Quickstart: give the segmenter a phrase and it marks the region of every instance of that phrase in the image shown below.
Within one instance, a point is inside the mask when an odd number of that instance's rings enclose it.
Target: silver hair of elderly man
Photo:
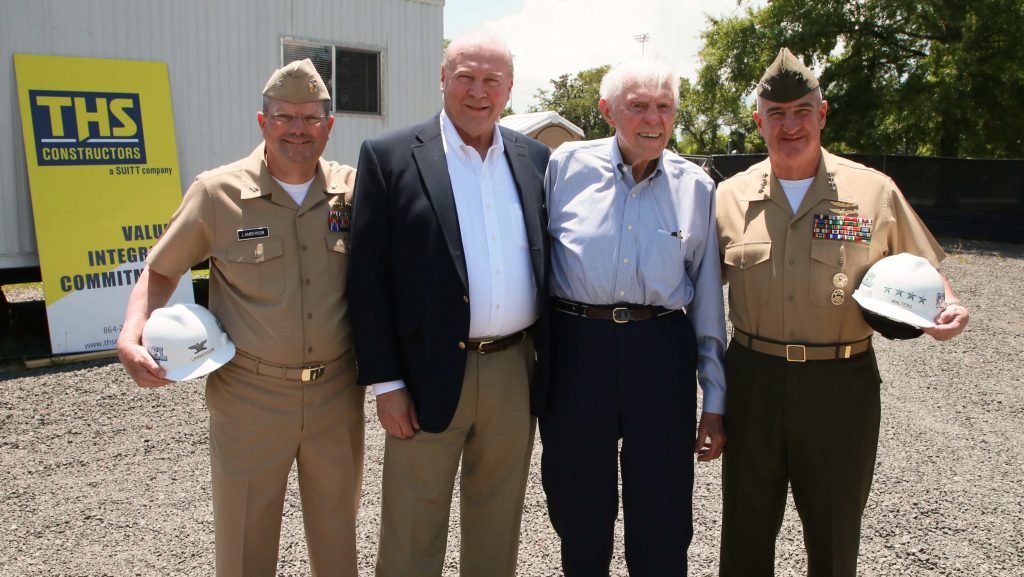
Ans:
[[[611,103],[629,88],[639,86],[654,90],[664,87],[669,87],[673,96],[674,103],[678,108],[680,78],[669,64],[662,61],[650,58],[642,58],[622,62],[612,66],[602,79],[599,91],[600,97]]]

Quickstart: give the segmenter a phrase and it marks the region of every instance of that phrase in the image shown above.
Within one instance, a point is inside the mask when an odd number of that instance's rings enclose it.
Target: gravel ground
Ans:
[[[206,417],[200,381],[149,391],[136,388],[117,363],[105,361],[30,371],[8,364],[0,370],[0,576],[159,576],[212,574],[213,546]],[[1012,293],[1024,284],[1024,246],[946,241],[950,257],[942,267],[973,314],[970,329],[953,342],[875,340],[883,378],[883,420],[874,488],[865,514],[860,562],[862,576],[1024,576],[1024,372],[1017,361],[1024,346],[1024,312]],[[548,522],[539,477],[539,443],[527,494],[518,574],[526,577],[558,576],[558,542]],[[716,574],[720,510],[720,463],[698,465],[695,490],[695,540],[690,549],[691,576]],[[359,525],[361,575],[371,576],[375,552],[383,441],[372,405],[367,407],[367,445],[364,490]],[[295,479],[291,480],[281,538],[280,576],[309,575]],[[797,516],[791,506],[778,542],[778,576],[805,575],[806,566]],[[445,575],[457,575],[457,519],[454,515]],[[12,302],[41,298],[30,289],[7,291]],[[612,576],[627,576],[620,545],[613,562]]]

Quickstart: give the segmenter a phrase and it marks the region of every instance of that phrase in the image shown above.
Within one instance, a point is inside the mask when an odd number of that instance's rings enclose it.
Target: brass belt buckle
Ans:
[[[303,367],[300,380],[304,382],[319,379],[323,375],[324,369],[324,365],[320,364],[321,365],[315,365]]]
[[[786,346],[786,359],[790,362],[806,362],[807,359],[806,354],[806,347],[803,345],[794,345],[790,344]]]
[[[627,307],[615,307],[612,311],[612,319],[615,323],[620,324],[625,324],[631,320],[627,317],[620,318],[619,313],[622,312],[628,314],[629,310]]]
[[[476,349],[479,354],[486,354],[484,347],[489,345],[495,342],[494,340],[484,340],[479,342]]]

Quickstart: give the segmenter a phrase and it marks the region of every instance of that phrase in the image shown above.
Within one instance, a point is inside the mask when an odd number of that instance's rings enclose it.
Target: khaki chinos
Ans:
[[[381,519],[381,540],[376,569],[377,577],[434,577],[442,573],[454,482],[461,458],[460,498],[461,522],[460,575],[482,577],[514,573],[518,553],[519,529],[537,419],[529,414],[530,383],[533,375],[534,349],[532,338],[526,337],[522,342],[496,353],[469,352],[459,403],[450,425],[440,433],[418,432],[410,440],[386,436]]]
[[[276,575],[279,539],[286,487],[292,464],[296,464],[312,574],[356,576],[355,521],[358,509],[363,459],[363,388],[356,386],[354,356],[351,352],[325,367],[322,377],[306,382],[254,374],[234,361],[209,376],[205,395],[210,415],[210,441],[218,575]]]

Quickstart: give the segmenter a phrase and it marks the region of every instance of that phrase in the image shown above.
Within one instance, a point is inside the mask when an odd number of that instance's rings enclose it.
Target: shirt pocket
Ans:
[[[870,249],[868,244],[825,239],[811,241],[811,276],[809,286],[811,302],[817,306],[831,308],[839,306],[853,306],[852,293],[869,266]],[[833,302],[834,295],[839,305]]]
[[[528,244],[526,235],[525,224],[525,219],[523,209],[519,203],[511,204],[508,219],[508,224],[512,239],[516,247],[527,249]]]
[[[284,250],[282,238],[266,238],[256,241],[252,240],[232,242],[227,248],[228,266],[228,279],[241,293],[256,299],[276,298],[283,294],[285,286],[285,265],[283,255]]]
[[[724,259],[729,286],[731,301],[745,304],[749,309],[766,306],[771,295],[771,241],[753,241],[730,244],[725,249]]]
[[[328,231],[325,236],[326,248],[327,272],[328,276],[327,279],[329,283],[341,283],[333,286],[346,286],[348,258],[349,237],[350,233],[346,232],[332,232]]]
[[[680,285],[685,282],[685,245],[678,236],[673,236],[666,232],[659,230],[648,237],[640,269],[643,279],[645,296],[649,299],[668,301],[670,296],[675,293]],[[685,302],[689,295],[682,295]],[[656,298],[660,295],[661,299]]]

